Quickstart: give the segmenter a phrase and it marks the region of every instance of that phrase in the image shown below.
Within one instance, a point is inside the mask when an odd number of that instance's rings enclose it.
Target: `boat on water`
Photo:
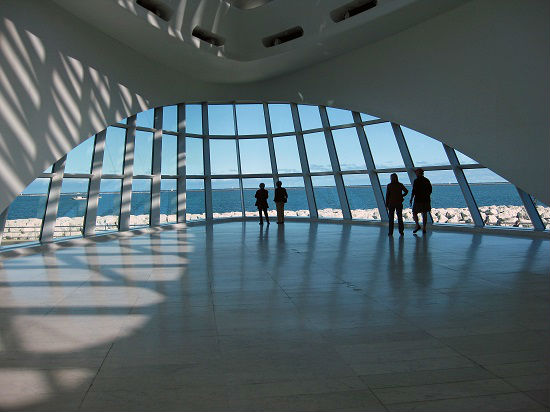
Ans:
[[[86,200],[87,198],[87,197],[79,195],[72,197],[73,200]]]

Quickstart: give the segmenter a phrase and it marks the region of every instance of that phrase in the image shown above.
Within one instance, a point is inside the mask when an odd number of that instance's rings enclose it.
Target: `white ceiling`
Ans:
[[[392,35],[461,4],[467,0],[379,0],[376,7],[339,23],[334,23],[330,17],[331,11],[350,2],[349,0],[275,0],[256,8],[245,10],[230,5],[226,0],[153,0],[162,3],[173,11],[169,22],[165,21],[136,4],[134,0],[98,0],[90,1],[54,0],[61,6],[82,20],[155,61],[206,81],[221,83],[251,82],[281,75],[306,67]],[[261,39],[295,26],[301,26],[305,34],[298,39],[269,48],[263,46]],[[192,37],[191,32],[196,25],[225,39],[225,44],[219,48]],[[364,73],[368,76],[368,66]]]

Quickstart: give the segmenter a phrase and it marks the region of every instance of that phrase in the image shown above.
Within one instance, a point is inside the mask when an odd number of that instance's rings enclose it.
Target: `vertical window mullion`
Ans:
[[[534,230],[539,231],[545,231],[545,226],[540,216],[530,195],[518,187],[515,187],[525,207],[527,213],[533,225]]]
[[[154,109],[154,128],[155,130],[153,136],[152,171],[151,194],[150,222],[150,226],[160,226],[160,197],[161,175],[162,147],[162,135],[163,113],[163,107],[158,107]]]
[[[378,175],[374,170],[376,169],[370,147],[363,126],[361,126],[361,118],[359,112],[352,112],[353,118],[356,125],[355,127],[357,132],[362,152],[368,172],[369,177],[379,212],[382,221],[388,221],[388,213],[385,205],[385,201]]]
[[[205,209],[205,217],[206,221],[211,221],[213,218],[212,193],[211,168],[210,157],[209,132],[208,106],[207,103],[202,103],[202,117],[203,139],[203,163],[205,179],[204,180]]]
[[[304,181],[305,190],[308,202],[308,206],[310,214],[310,218],[318,218],[318,213],[314,195],[312,181],[305,146],[297,105],[293,102],[291,105],[291,110],[294,126],[296,133],[297,144]]]
[[[94,148],[92,160],[91,176],[89,186],[84,223],[84,236],[89,236],[95,234],[96,228],[98,201],[99,203],[99,194],[104,151],[106,135],[106,129],[96,134],[94,144]]]
[[[276,183],[279,179],[278,178],[278,171],[275,153],[272,131],[270,116],[269,112],[269,108],[267,103],[263,103],[264,115],[265,120],[269,151],[272,171],[273,176],[274,188]]]
[[[476,227],[484,227],[484,222],[481,216],[476,202],[470,187],[466,179],[463,171],[460,167],[456,153],[453,148],[443,144],[444,149],[446,153],[458,184],[461,190],[473,220]]]
[[[185,119],[186,119],[185,105],[181,102],[177,107],[177,116],[178,121],[177,130],[179,134],[177,146],[178,146],[177,161],[177,223],[186,223],[186,202],[187,198],[186,189],[186,165],[187,161],[185,127],[186,123]]]
[[[238,130],[236,108],[236,104],[233,104],[233,112],[234,128],[236,137],[235,141],[236,147],[237,165],[238,175],[239,187],[241,203],[241,207],[242,217],[245,218],[244,194],[243,190],[242,173],[240,153],[240,145],[238,137],[237,139],[238,134]]]
[[[351,220],[351,214],[349,204],[345,190],[342,176],[331,129],[330,128],[327,112],[325,106],[319,106],[319,109],[329,156],[334,177],[337,191],[341,207],[343,218],[347,220]]]
[[[42,229],[40,237],[40,242],[45,243],[53,241],[54,232],[58,209],[65,165],[67,155],[64,155],[61,159],[54,163],[53,170],[53,176],[51,179],[48,192],[48,196],[45,213],[42,225]]]
[[[128,118],[127,122],[128,128],[126,129],[125,150],[124,154],[123,177],[122,181],[121,200],[119,226],[119,231],[129,230],[131,206],[133,175],[134,153],[136,129],[136,115],[135,115]]]

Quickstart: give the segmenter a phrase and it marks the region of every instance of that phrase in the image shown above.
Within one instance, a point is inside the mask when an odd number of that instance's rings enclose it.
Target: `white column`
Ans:
[[[177,112],[178,122],[177,130],[179,134],[178,137],[177,172],[178,177],[177,180],[177,223],[184,223],[186,220],[186,142],[185,131],[186,129],[185,104],[178,104]]]
[[[525,207],[526,211],[530,218],[533,224],[534,230],[539,231],[545,231],[545,226],[540,216],[530,195],[521,189],[517,187],[515,187]]]
[[[133,174],[134,152],[136,128],[136,117],[135,115],[128,118],[127,123],[125,147],[122,184],[121,203],[119,230],[124,231],[129,229],[131,205]]]
[[[42,225],[42,229],[40,237],[40,242],[45,243],[52,242],[54,233],[60,196],[66,158],[66,155],[53,164],[53,176],[50,183],[45,213]]]
[[[160,226],[160,193],[161,179],[162,135],[163,113],[163,107],[158,107],[154,109],[154,127],[153,142],[152,165],[151,199],[150,220],[150,226]]]
[[[90,236],[95,234],[96,226],[98,202],[100,188],[102,167],[106,134],[106,129],[95,135],[94,149],[92,161],[91,175],[87,200],[86,214],[84,221],[84,236]]]

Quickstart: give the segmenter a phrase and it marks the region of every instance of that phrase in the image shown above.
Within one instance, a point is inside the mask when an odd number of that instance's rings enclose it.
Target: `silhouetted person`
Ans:
[[[274,201],[276,205],[277,217],[277,224],[284,224],[284,204],[287,202],[288,196],[286,189],[282,187],[282,182],[277,180],[274,197]]]
[[[410,203],[414,202],[412,210],[413,214],[413,218],[416,224],[413,233],[416,233],[420,228],[418,217],[418,213],[421,213],[423,225],[422,232],[426,234],[427,213],[431,211],[431,205],[430,196],[432,192],[432,187],[430,182],[424,175],[423,169],[419,168],[415,171],[417,177],[413,183],[413,185]]]
[[[403,209],[403,199],[408,193],[408,191],[404,185],[399,181],[396,173],[391,173],[391,182],[387,185],[386,196],[386,206],[388,210],[389,218],[389,229],[388,236],[393,236],[394,222],[394,218],[395,212],[397,212],[398,224],[398,228],[400,235],[404,235],[404,226],[402,213]]]
[[[261,188],[257,191],[255,195],[256,201],[255,205],[258,207],[260,220],[259,224],[263,226],[263,222],[262,211],[265,215],[266,221],[268,225],[270,224],[267,211],[268,207],[267,198],[268,200],[268,192],[265,188],[265,183],[260,183],[259,187]]]

